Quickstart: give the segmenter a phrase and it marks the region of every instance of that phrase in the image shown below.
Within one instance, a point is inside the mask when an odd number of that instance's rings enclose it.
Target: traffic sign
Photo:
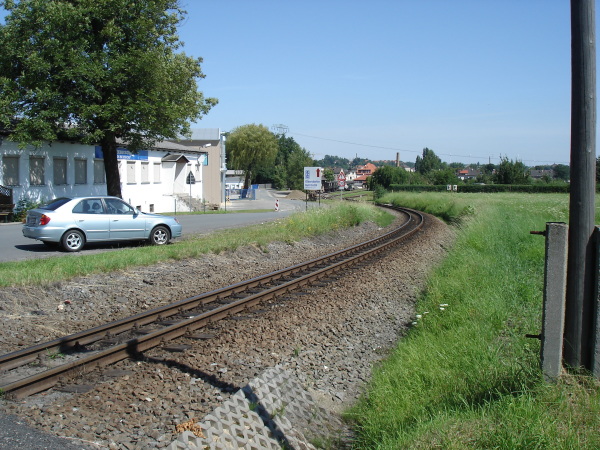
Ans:
[[[321,180],[322,172],[322,168],[318,167],[304,167],[304,190],[321,190],[322,184]]]
[[[343,171],[342,169],[338,175],[338,181],[345,181],[346,179],[346,177]]]
[[[195,184],[195,177],[192,172],[189,172],[187,177],[186,180],[186,184]]]

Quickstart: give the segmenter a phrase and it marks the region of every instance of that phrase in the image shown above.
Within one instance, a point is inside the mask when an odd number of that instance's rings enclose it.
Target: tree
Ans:
[[[409,173],[405,170],[403,168],[391,166],[386,165],[381,167],[371,175],[370,179],[373,187],[376,186],[380,186],[387,190],[392,184],[404,184],[408,181],[409,177]]]
[[[570,167],[567,165],[562,164],[558,164],[553,167],[555,177],[562,180],[567,181],[570,179]]]
[[[335,181],[335,175],[332,169],[326,168],[323,171],[322,179],[327,182],[331,182]]]
[[[330,155],[326,155],[323,159],[315,161],[315,165],[326,168],[331,168],[340,167],[345,168],[349,167],[350,161],[346,158],[335,156]]]
[[[499,184],[529,184],[529,177],[530,173],[526,166],[520,161],[514,161],[510,160],[505,156],[501,157],[501,161],[495,174],[494,175],[494,181]]]
[[[448,168],[441,170],[433,171],[428,174],[428,178],[433,185],[449,185],[449,184],[453,185],[459,183],[459,180],[454,169]]]
[[[204,77],[201,68],[202,59],[189,57],[177,51],[181,46],[176,29],[187,13],[180,8],[178,0],[112,0],[108,3],[89,0],[22,0],[18,2],[6,0],[0,3],[9,13],[4,24],[0,26],[0,127],[9,131],[9,138],[23,145],[32,144],[39,147],[45,141],[71,139],[87,144],[100,144],[103,151],[108,195],[121,196],[116,145],[125,145],[132,151],[151,147],[158,141],[190,133],[190,123],[201,118],[218,102],[214,98],[205,98],[197,89],[197,80]]]
[[[304,187],[304,167],[310,167],[314,165],[314,161],[311,157],[309,152],[303,148],[298,144],[294,142],[296,144],[293,148],[290,154],[287,162],[288,180],[288,187],[291,189],[302,190]]]
[[[278,142],[276,136],[264,125],[249,124],[238,127],[231,131],[227,138],[227,146],[228,158],[230,167],[235,170],[243,170],[245,174],[244,188],[247,189],[256,175],[259,169],[273,165],[278,151]]]
[[[425,175],[434,170],[442,169],[444,165],[439,157],[430,149],[424,148],[421,156],[417,156],[415,164],[415,169],[419,174]]]

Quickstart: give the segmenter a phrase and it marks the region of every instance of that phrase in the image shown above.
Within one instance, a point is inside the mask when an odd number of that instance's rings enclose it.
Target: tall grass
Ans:
[[[440,208],[448,201],[448,216],[457,221],[456,209],[471,214],[467,220],[462,220],[457,241],[444,262],[432,274],[417,307],[418,316],[412,329],[399,343],[389,358],[376,369],[367,394],[347,416],[356,422],[359,438],[355,447],[368,449],[427,448],[600,448],[600,384],[588,378],[566,377],[555,385],[544,384],[539,367],[539,341],[525,338],[526,333],[538,334],[541,330],[544,238],[528,234],[532,230],[544,230],[547,221],[567,221],[568,196],[559,194],[541,195],[519,194],[458,195],[433,193],[392,196],[385,200],[418,209]]]
[[[351,227],[367,221],[374,221],[384,227],[394,219],[391,215],[365,203],[336,203],[329,207],[315,208],[305,212],[299,212],[279,221],[236,229],[225,229],[207,236],[175,241],[172,245],[156,247],[148,246],[134,246],[98,254],[72,254],[49,258],[10,263],[0,263],[0,286],[36,285],[55,282],[87,274],[109,272],[139,266],[145,266],[164,261],[194,258],[210,252],[217,253],[234,250],[240,246],[253,245],[264,249],[269,242],[275,241],[294,242],[304,238],[326,233],[332,230]]]

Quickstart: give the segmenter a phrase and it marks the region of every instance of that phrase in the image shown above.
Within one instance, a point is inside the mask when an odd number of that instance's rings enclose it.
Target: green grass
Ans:
[[[539,367],[539,341],[525,338],[525,333],[538,334],[541,330],[544,247],[544,237],[529,235],[530,230],[544,230],[547,221],[568,221],[568,196],[559,194],[542,195],[522,194],[462,194],[429,193],[386,196],[383,201],[423,210],[434,211],[446,220],[460,223],[457,240],[445,261],[430,276],[425,290],[418,302],[416,324],[398,344],[392,355],[375,370],[368,392],[355,408],[348,412],[347,417],[355,422],[358,433],[357,449],[434,448],[600,448],[600,384],[589,377],[566,376],[557,384],[544,384]]]
[[[0,286],[41,285],[94,273],[102,273],[149,265],[164,261],[198,257],[207,253],[217,253],[234,250],[241,246],[253,245],[264,249],[270,241],[280,241],[292,243],[307,237],[323,234],[333,230],[355,226],[366,221],[375,221],[381,226],[386,226],[394,219],[391,215],[365,203],[342,203],[337,202],[328,207],[314,208],[306,212],[295,213],[287,218],[264,224],[246,227],[242,229],[227,229],[216,232],[208,236],[179,240],[168,246],[151,246],[129,247],[120,250],[86,255],[85,253],[8,263],[0,263]]]

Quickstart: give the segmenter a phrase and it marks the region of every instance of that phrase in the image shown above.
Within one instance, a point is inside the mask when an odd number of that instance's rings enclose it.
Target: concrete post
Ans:
[[[595,271],[594,290],[595,296],[593,316],[594,315],[593,335],[592,362],[592,373],[595,378],[600,379],[600,228],[596,227],[594,231],[595,255]]]
[[[554,381],[562,372],[562,356],[565,310],[567,268],[568,227],[565,223],[546,223],[546,245],[543,317],[541,340],[541,367],[546,381]]]

